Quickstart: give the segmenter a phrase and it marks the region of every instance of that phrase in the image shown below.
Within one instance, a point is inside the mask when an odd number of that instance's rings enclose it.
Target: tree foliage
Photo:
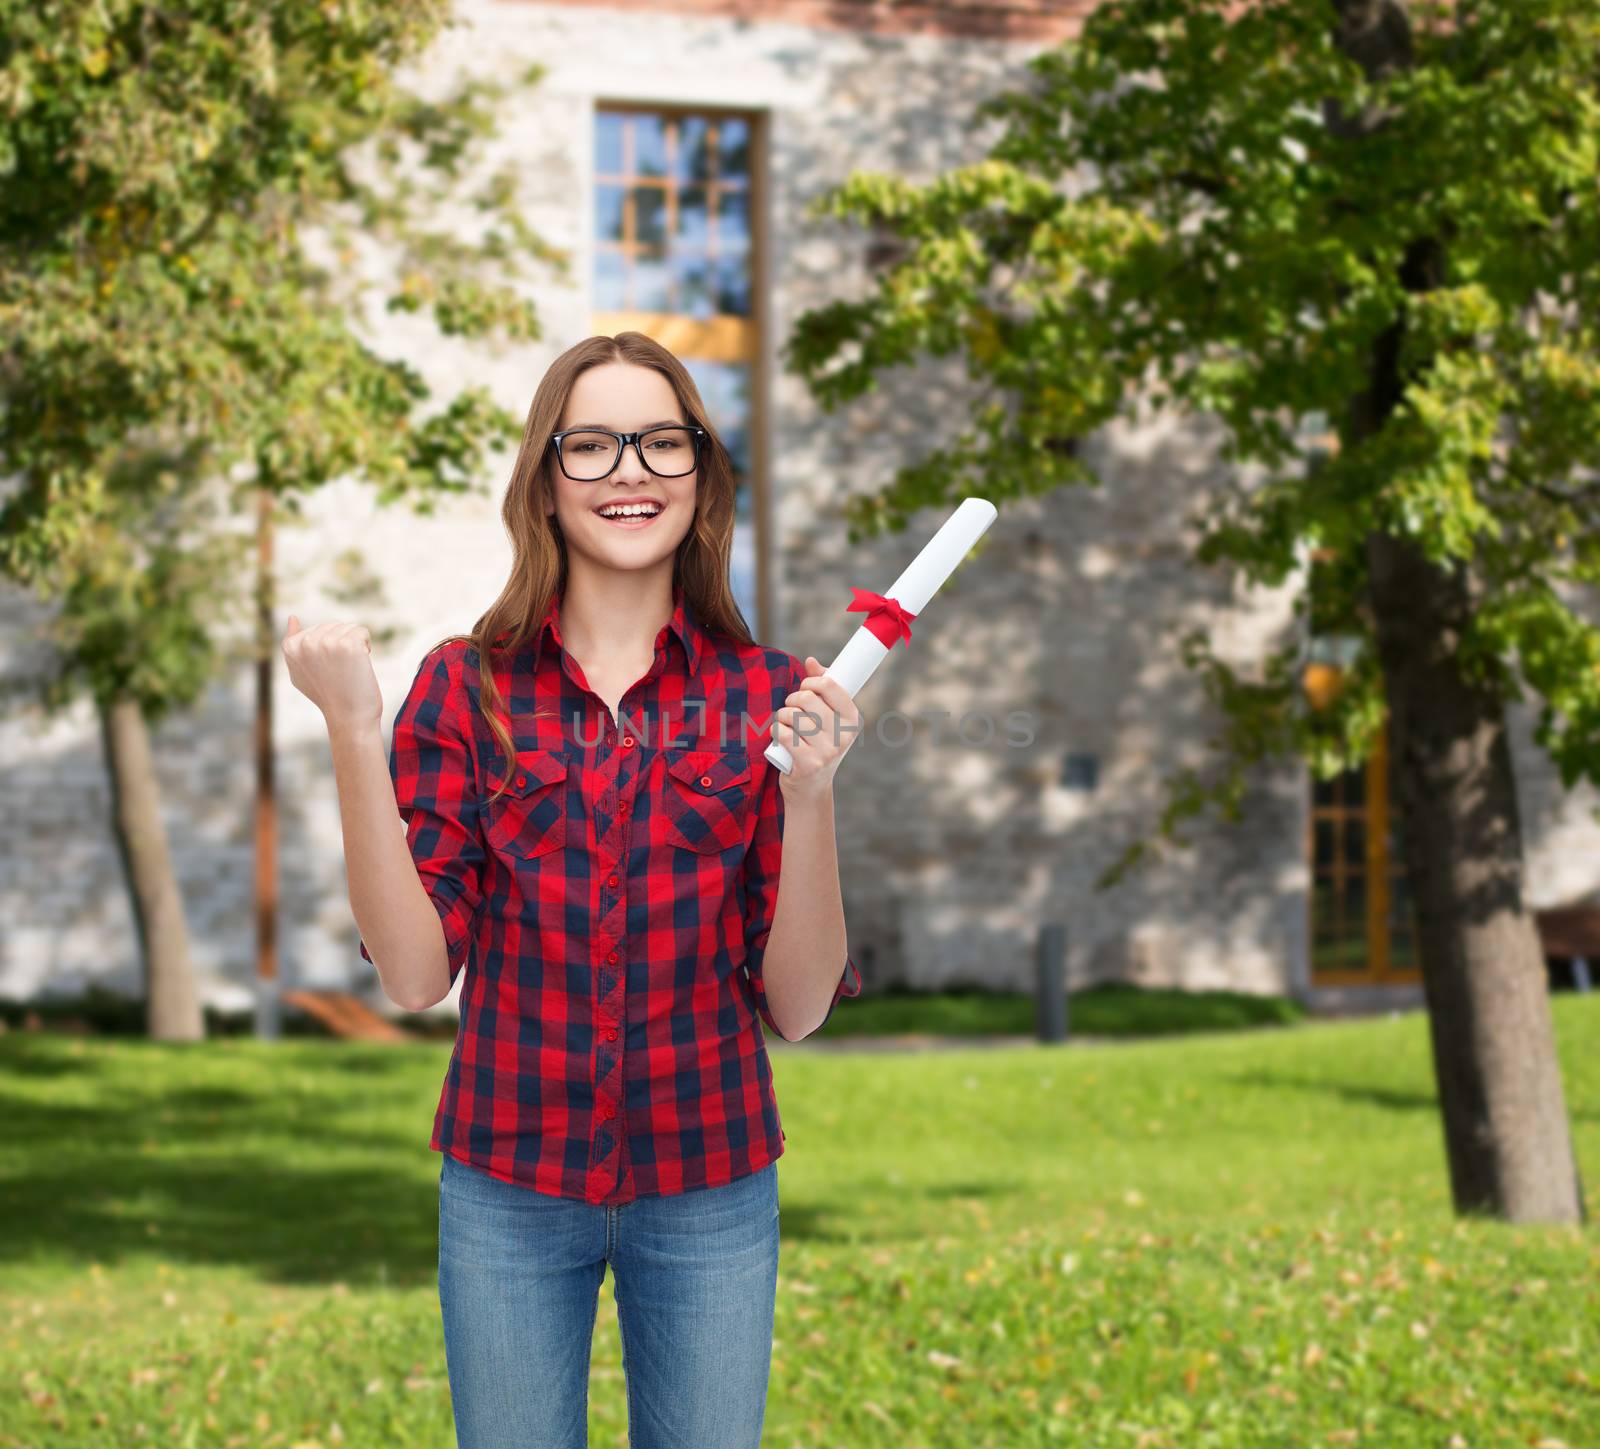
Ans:
[[[487,448],[515,438],[518,423],[475,384],[438,399],[411,361],[380,355],[368,341],[374,292],[389,312],[423,313],[444,336],[525,340],[541,335],[535,311],[518,284],[535,262],[564,275],[568,260],[526,227],[509,168],[485,174],[480,149],[511,86],[471,79],[440,99],[411,92],[397,78],[451,22],[445,0],[192,0],[177,6],[122,0],[0,0],[0,476],[8,480],[0,522],[0,569],[60,603],[57,633],[64,665],[50,692],[59,698],[80,680],[100,699],[132,691],[152,718],[192,698],[213,670],[213,627],[235,602],[256,515],[248,490],[266,489],[293,513],[304,493],[344,476],[372,485],[378,499],[427,510],[437,495],[469,488]]]
[[[925,355],[960,355],[977,394],[969,424],[950,445],[901,469],[884,491],[849,502],[852,537],[903,526],[916,510],[969,496],[1017,497],[1099,480],[1065,441],[1150,406],[1211,415],[1224,426],[1223,459],[1262,474],[1198,512],[1199,561],[1228,568],[1244,583],[1295,586],[1302,616],[1311,550],[1332,552],[1319,610],[1356,648],[1344,685],[1331,705],[1315,708],[1300,684],[1305,630],[1244,677],[1192,634],[1184,653],[1224,712],[1220,774],[1175,776],[1162,834],[1213,802],[1236,811],[1252,761],[1296,749],[1324,775],[1365,758],[1385,713],[1361,543],[1374,530],[1406,537],[1470,584],[1471,626],[1449,644],[1463,672],[1510,699],[1538,695],[1537,735],[1567,782],[1600,781],[1600,633],[1575,603],[1600,576],[1600,359],[1594,323],[1600,294],[1600,15],[1586,0],[1410,7],[1410,67],[1370,80],[1335,38],[1336,9],[1324,0],[1271,0],[1235,8],[1194,0],[1107,0],[1089,15],[1078,38],[1031,60],[1027,84],[991,99],[978,113],[1004,131],[983,160],[919,185],[891,175],[856,173],[820,200],[817,210],[898,236],[904,252],[863,299],[835,302],[801,317],[787,359],[830,410],[873,388],[880,373]],[[1395,340],[1404,400],[1371,431],[1357,425],[1375,351]],[[1307,438],[1332,425],[1341,446],[1312,468]],[[1385,124],[1356,136],[1340,119],[1376,107]]]

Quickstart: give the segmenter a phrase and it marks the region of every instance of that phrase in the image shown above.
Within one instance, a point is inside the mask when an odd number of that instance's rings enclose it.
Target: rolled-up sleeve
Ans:
[[[443,645],[424,659],[394,721],[389,756],[390,772],[412,859],[443,926],[452,985],[470,954],[474,926],[482,900],[482,877],[485,861],[466,700],[459,674],[459,644]],[[363,939],[359,952],[369,963],[373,960]]]
[[[781,868],[784,806],[780,772],[757,752],[755,764],[761,775],[756,824],[744,864],[745,906],[744,926],[746,949],[745,966],[759,1014],[768,1027],[782,1039],[788,1040],[773,1021],[765,992],[761,968],[774,917]],[[858,969],[848,953],[822,1025],[828,1021],[841,998],[858,996],[862,987]],[[782,707],[782,699],[795,689],[805,673],[803,661],[791,657],[791,681],[773,708]]]

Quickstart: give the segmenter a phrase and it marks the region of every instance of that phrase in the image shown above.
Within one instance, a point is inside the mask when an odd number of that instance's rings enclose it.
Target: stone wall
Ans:
[[[1160,811],[1165,773],[1201,761],[1215,722],[1176,653],[1179,634],[1201,624],[1236,663],[1255,658],[1291,625],[1286,593],[1240,594],[1190,565],[1189,513],[1224,477],[1211,428],[1159,419],[1110,427],[1084,445],[1105,485],[1007,505],[984,542],[861,696],[870,732],[850,753],[838,787],[840,845],[851,946],[870,984],[1030,986],[1038,922],[1067,924],[1071,985],[1106,979],[1267,991],[1297,990],[1306,982],[1306,776],[1292,764],[1262,772],[1239,826],[1201,825],[1192,845],[1106,892],[1092,880]],[[1013,80],[1042,43],[752,19],[753,5],[632,8],[479,2],[423,68],[429,85],[468,65],[509,78],[532,58],[550,67],[538,91],[515,106],[499,149],[524,171],[530,225],[574,256],[574,286],[540,286],[545,341],[496,355],[434,336],[416,318],[380,318],[383,349],[410,356],[440,388],[480,378],[520,416],[547,362],[588,333],[589,153],[594,103],[612,100],[757,108],[770,116],[767,288],[774,326],[767,340],[776,624],[771,644],[828,659],[856,626],[844,610],[853,584],[884,590],[943,518],[922,518],[908,533],[848,547],[838,513],[848,494],[886,482],[896,464],[949,437],[967,397],[960,365],[928,362],[891,377],[863,403],[825,417],[777,359],[797,314],[868,286],[867,238],[842,226],[805,220],[806,204],[854,168],[892,170],[919,180],[981,156],[988,134],[964,124],[976,102]],[[0,720],[0,793],[8,847],[0,859],[0,993],[137,987],[138,961],[125,889],[108,825],[108,794],[93,712],[82,704],[48,725],[13,711]],[[511,454],[504,455],[475,492],[424,516],[373,507],[369,491],[346,483],[323,490],[278,541],[280,617],[357,619],[371,628],[389,718],[430,645],[469,624],[495,596],[511,559],[498,514]],[[252,909],[253,671],[241,663],[193,713],[163,722],[154,733],[168,824],[208,1000],[243,1003],[254,962]],[[279,671],[275,720],[281,837],[281,948],[285,977],[308,985],[376,987],[347,907],[337,804],[321,717]],[[1593,799],[1564,800],[1524,736],[1517,763],[1526,781],[1533,893],[1542,904],[1592,884]],[[36,656],[37,604],[8,592],[0,676],[16,684]],[[993,723],[993,743],[936,742],[926,711]],[[909,748],[876,734],[896,711],[914,721]],[[1011,712],[1030,716],[1031,742],[1007,745]]]

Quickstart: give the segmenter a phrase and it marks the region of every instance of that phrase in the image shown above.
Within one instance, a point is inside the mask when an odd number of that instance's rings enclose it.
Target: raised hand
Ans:
[[[371,642],[368,628],[353,623],[323,622],[302,630],[296,615],[290,613],[282,647],[292,684],[321,709],[329,729],[381,728],[382,696],[371,660]]]

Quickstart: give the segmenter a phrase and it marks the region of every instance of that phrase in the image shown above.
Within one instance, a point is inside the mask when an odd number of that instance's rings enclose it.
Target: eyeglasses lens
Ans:
[[[617,464],[619,443],[616,437],[604,432],[574,432],[567,435],[561,443],[563,465],[569,476],[581,480],[592,480],[607,476]],[[681,476],[694,470],[696,459],[695,436],[688,428],[666,427],[646,432],[640,439],[640,451],[649,470],[663,477]]]

